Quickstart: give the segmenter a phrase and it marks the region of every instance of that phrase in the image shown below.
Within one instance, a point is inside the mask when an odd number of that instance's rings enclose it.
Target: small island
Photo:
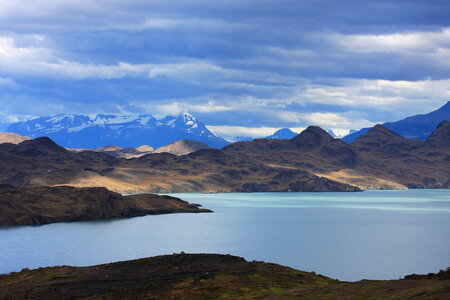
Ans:
[[[8,184],[2,184],[0,188],[0,225],[38,225],[59,222],[83,221],[132,217],[148,215],[191,212],[189,213],[211,212],[211,210],[199,208],[199,204],[192,204],[175,197],[152,194],[141,194],[125,196],[111,191],[103,187],[76,188],[69,186],[45,187],[18,188]]]
[[[306,272],[275,264],[254,261],[250,262],[236,256],[213,254],[186,254],[182,253],[86,267],[75,267],[65,266],[42,268],[31,270],[25,269],[20,272],[0,276],[1,299],[150,299],[323,299],[447,299],[450,292],[450,271],[441,271],[437,274],[419,275],[411,275],[399,280],[364,280],[356,282],[343,282],[310,272]]]

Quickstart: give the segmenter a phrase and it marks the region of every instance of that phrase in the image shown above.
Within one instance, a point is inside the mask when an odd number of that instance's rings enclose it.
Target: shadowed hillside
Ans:
[[[450,148],[448,144],[450,128],[449,122],[442,122],[426,142],[405,139],[381,125],[375,127],[350,144],[334,138],[319,127],[311,126],[290,140],[264,139],[234,143],[221,149],[202,149],[186,155],[177,156],[169,153],[154,153],[131,159],[115,158],[106,154],[90,151],[75,153],[68,151],[46,138],[41,138],[23,142],[17,145],[9,144],[0,145],[0,166],[4,171],[0,176],[0,182],[23,186],[56,185],[61,184],[77,186],[104,186],[112,190],[124,193],[159,192],[253,192],[276,191],[357,191],[361,189],[445,188],[450,188]]]
[[[206,254],[176,254],[88,267],[73,267],[65,266],[26,270],[8,275],[0,275],[0,298],[11,299],[70,299],[74,298],[93,299],[262,299],[447,299],[450,292],[450,271],[442,271],[437,274],[419,275],[412,275],[400,280],[366,280],[355,282],[343,282],[312,273],[297,270],[279,265],[261,262],[247,262],[242,258],[228,255]]]

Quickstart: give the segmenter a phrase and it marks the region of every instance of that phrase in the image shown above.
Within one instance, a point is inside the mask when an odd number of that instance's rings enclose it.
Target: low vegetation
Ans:
[[[70,267],[66,266],[26,270],[16,273],[0,276],[0,299],[152,299],[295,299],[447,299],[450,294],[450,271],[442,271],[438,274],[412,275],[400,280],[364,280],[356,282],[343,282],[313,273],[305,272],[274,264],[261,262],[247,262],[242,258],[226,255],[202,254],[176,254],[88,267]]]

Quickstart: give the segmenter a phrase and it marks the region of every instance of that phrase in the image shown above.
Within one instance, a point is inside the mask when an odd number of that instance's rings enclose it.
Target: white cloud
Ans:
[[[6,74],[24,76],[40,76],[73,79],[99,78],[108,79],[114,79],[128,77],[147,77],[152,78],[163,76],[178,80],[182,80],[199,83],[209,78],[217,78],[231,75],[234,71],[224,69],[208,62],[193,60],[187,62],[160,64],[132,64],[124,62],[118,62],[117,64],[107,65],[87,63],[81,63],[67,60],[63,58],[55,51],[49,48],[42,46],[18,46],[12,37],[0,37],[0,74]],[[42,41],[45,39],[39,38],[38,41]]]
[[[239,108],[231,106],[220,104],[213,100],[209,100],[199,101],[199,99],[192,99],[186,98],[183,102],[179,102],[172,100],[163,100],[164,104],[145,103],[135,102],[133,101],[128,104],[143,111],[147,113],[155,115],[177,115],[183,112],[200,113],[213,113],[231,111]],[[191,101],[196,101],[197,103],[189,102]]]
[[[295,87],[294,95],[290,99],[291,102],[298,103],[302,105],[309,104],[325,104],[343,106],[356,109],[395,110],[401,107],[405,110],[418,113],[426,111],[431,107],[435,107],[445,104],[450,97],[450,79],[442,80],[401,81],[354,79],[340,79],[338,85],[314,84],[308,84]]]
[[[0,75],[5,74],[19,76],[34,76],[72,79],[77,80],[91,78],[114,79],[130,77],[146,77],[151,79],[159,77],[164,77],[204,86],[213,85],[219,86],[225,82],[232,80],[251,81],[260,80],[264,84],[293,82],[293,78],[266,71],[252,71],[224,68],[206,60],[182,58],[172,58],[182,62],[153,64],[135,64],[123,62],[108,65],[89,63],[82,63],[65,59],[61,53],[44,45],[45,38],[39,36],[33,40],[33,45],[19,46],[14,38],[7,36],[0,37]]]
[[[208,128],[214,131],[223,137],[227,138],[231,138],[237,136],[244,136],[256,138],[260,137],[264,137],[272,134],[280,128],[270,127],[256,127],[234,126],[230,126],[226,125],[222,126],[217,126],[207,125]]]
[[[376,124],[367,120],[361,119],[348,118],[342,114],[336,113],[330,113],[314,112],[316,113],[304,114],[299,114],[299,117],[305,122],[312,125],[316,125],[320,126],[324,128],[333,128],[337,129],[369,127]]]
[[[5,62],[10,61],[16,61],[20,60],[27,61],[31,61],[39,59],[40,60],[48,60],[53,58],[53,55],[50,50],[45,48],[32,47],[23,47],[17,46],[13,38],[8,36],[0,37],[0,57],[1,61]]]
[[[436,53],[439,49],[448,48],[450,47],[450,28],[445,28],[437,32],[421,31],[401,33],[395,33],[383,35],[346,35],[338,34],[333,37],[334,40],[348,51],[353,52],[360,52],[364,53],[377,52],[425,53]]]

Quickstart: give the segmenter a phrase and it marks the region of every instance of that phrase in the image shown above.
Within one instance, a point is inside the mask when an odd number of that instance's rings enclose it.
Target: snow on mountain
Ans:
[[[102,115],[90,116],[67,114],[61,114],[54,116],[40,117],[10,125],[7,131],[16,133],[34,138],[45,136],[49,137],[62,146],[70,148],[82,148],[93,149],[108,145],[116,145],[122,147],[136,147],[145,144],[151,145],[156,148],[169,144],[181,139],[188,139],[203,142],[212,147],[220,148],[229,143],[207,128],[204,123],[187,113],[183,113],[176,117],[168,116],[159,120],[150,115],[135,116],[131,115]]]
[[[329,129],[325,131],[332,136],[334,138],[338,137],[337,136],[333,131],[334,130]]]
[[[297,135],[298,134],[294,132],[288,128],[284,128],[277,130],[275,133],[269,136],[265,137],[267,139],[290,139]]]

